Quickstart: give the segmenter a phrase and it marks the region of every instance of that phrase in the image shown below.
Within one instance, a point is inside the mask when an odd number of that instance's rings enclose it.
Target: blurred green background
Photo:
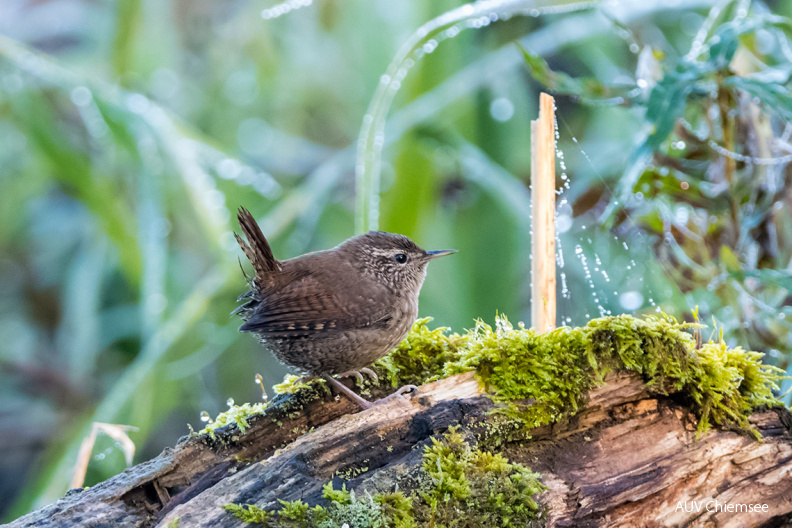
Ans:
[[[277,4],[251,0],[2,0],[0,10],[0,518],[11,519],[61,496],[68,487],[80,442],[95,421],[135,425],[136,462],[151,458],[200,423],[200,411],[223,411],[230,396],[240,403],[261,398],[253,376],[260,372],[268,388],[287,372],[248,335],[237,334],[238,321],[229,315],[245,286],[233,237],[235,210],[242,205],[254,212],[279,259],[334,246],[366,224],[369,205],[378,213],[380,229],[407,234],[427,249],[456,248],[459,254],[432,264],[421,298],[421,313],[459,332],[500,312],[530,324],[530,127],[542,89],[557,96],[559,141],[559,323],[575,325],[604,314],[664,312],[688,320],[697,305],[703,323],[715,318],[727,341],[767,353],[767,360],[788,369],[792,350],[792,224],[790,76],[792,72],[791,5],[785,1],[492,2],[465,9],[453,1],[321,0],[277,17]],[[91,485],[123,470],[125,458],[112,439],[99,434],[85,483]],[[381,170],[362,162],[378,157],[374,140],[357,147],[367,111],[384,128]],[[396,56],[405,60],[390,67],[403,77],[382,78]]]

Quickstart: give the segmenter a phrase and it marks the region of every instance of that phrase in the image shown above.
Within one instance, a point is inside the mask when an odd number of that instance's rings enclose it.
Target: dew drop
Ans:
[[[513,117],[515,109],[512,101],[504,97],[500,97],[493,100],[490,106],[490,114],[493,119],[499,122],[505,122],[509,120]]]
[[[633,311],[641,307],[643,303],[643,296],[640,292],[634,291],[625,291],[619,298],[619,303],[624,310]]]
[[[83,107],[88,106],[92,102],[93,98],[91,91],[87,87],[83,86],[79,86],[70,91],[70,97],[73,103],[77,106]]]

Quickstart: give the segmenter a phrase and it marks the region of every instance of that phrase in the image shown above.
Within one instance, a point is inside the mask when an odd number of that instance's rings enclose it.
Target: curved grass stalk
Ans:
[[[381,166],[381,154],[385,143],[384,134],[386,117],[395,96],[411,68],[425,55],[433,52],[442,41],[453,38],[465,29],[484,27],[495,21],[518,15],[538,16],[542,14],[559,13],[584,9],[599,4],[598,0],[586,1],[560,1],[544,3],[531,0],[482,0],[458,7],[435,18],[418,28],[401,47],[381,78],[363,121],[357,145],[356,178],[356,208],[355,231],[360,233],[377,228],[379,213],[379,185]]]

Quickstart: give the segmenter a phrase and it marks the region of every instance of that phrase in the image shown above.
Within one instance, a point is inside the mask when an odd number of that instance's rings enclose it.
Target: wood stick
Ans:
[[[555,159],[556,155],[555,124],[555,108],[553,96],[541,92],[539,118],[531,122],[532,236],[532,326],[540,333],[546,332],[556,327],[556,274],[555,251]]]

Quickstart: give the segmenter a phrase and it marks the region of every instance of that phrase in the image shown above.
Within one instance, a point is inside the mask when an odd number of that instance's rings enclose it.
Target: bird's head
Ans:
[[[446,250],[426,251],[404,235],[378,231],[374,231],[348,239],[337,249],[346,255],[352,264],[362,272],[373,276],[390,288],[401,291],[408,290],[417,295],[426,276],[426,267],[430,260],[457,252],[457,250]]]

